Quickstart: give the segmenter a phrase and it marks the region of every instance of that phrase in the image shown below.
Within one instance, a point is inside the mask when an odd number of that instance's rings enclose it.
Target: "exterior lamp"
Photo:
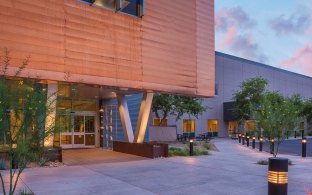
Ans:
[[[243,135],[239,134],[238,137],[239,143],[241,143],[241,136]]]
[[[193,156],[193,139],[189,139],[191,140],[188,142],[190,142],[190,146],[188,147],[190,147],[190,151],[189,155],[192,156]]]
[[[308,138],[304,137],[302,139],[302,157],[306,157],[306,153],[307,139]]]
[[[260,137],[259,142],[259,151],[262,152],[263,146],[263,139],[264,138]]]
[[[255,141],[256,137],[254,135],[252,138],[252,148],[255,149]]]
[[[286,158],[278,158],[274,157],[276,158],[269,158],[268,178],[268,195],[287,195],[288,179],[288,159]]]
[[[247,147],[249,147],[249,138],[250,138],[247,134],[246,139],[247,143]]]
[[[246,144],[245,143],[245,135],[242,135],[242,145]]]
[[[274,139],[271,139],[270,142],[270,154],[273,154],[274,152]]]

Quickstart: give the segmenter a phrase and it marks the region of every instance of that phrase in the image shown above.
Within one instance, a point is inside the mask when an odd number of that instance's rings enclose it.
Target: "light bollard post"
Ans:
[[[271,139],[270,142],[270,154],[274,154],[274,139]]]
[[[247,143],[247,147],[249,147],[249,138],[250,138],[247,134],[246,139]]]
[[[241,134],[239,134],[238,137],[239,143],[241,143]]]
[[[278,158],[274,157],[276,158],[269,158],[268,177],[268,195],[287,195],[288,181],[288,159],[286,158]]]
[[[193,156],[193,139],[190,139],[189,143],[190,141],[190,151],[189,155],[192,156]]]
[[[242,135],[242,145],[245,145],[245,135]]]
[[[307,139],[308,138],[304,137],[302,139],[302,157],[306,157],[306,153]]]
[[[262,152],[263,146],[263,140],[262,136],[259,140],[259,151]]]
[[[252,138],[252,148],[255,149],[255,141],[256,137],[254,135]]]

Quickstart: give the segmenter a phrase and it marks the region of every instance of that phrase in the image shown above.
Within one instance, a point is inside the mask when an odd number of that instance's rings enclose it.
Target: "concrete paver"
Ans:
[[[256,161],[265,159],[272,156],[270,154],[251,149],[241,145],[236,141],[224,139],[216,139],[215,144],[221,152],[213,152],[210,156],[188,157],[178,157],[131,161],[127,162],[120,162],[96,164],[86,164],[78,166],[71,166],[56,168],[41,168],[27,169],[22,176],[23,182],[38,195],[42,194],[46,195],[61,194],[193,194],[224,195],[231,194],[236,195],[253,194],[260,195],[267,194],[267,166],[256,165]],[[312,191],[312,158],[303,159],[297,156],[281,155],[292,160],[295,165],[289,167],[289,185],[288,190],[290,195],[294,195],[307,194]]]

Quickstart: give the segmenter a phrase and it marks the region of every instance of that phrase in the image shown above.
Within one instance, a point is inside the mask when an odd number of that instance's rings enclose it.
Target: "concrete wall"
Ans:
[[[270,66],[244,59],[217,52],[215,53],[216,60],[216,78],[217,92],[218,92],[214,98],[204,98],[203,104],[208,108],[206,112],[203,113],[196,122],[196,136],[200,133],[207,132],[207,119],[217,119],[219,123],[218,125],[219,129],[218,135],[221,137],[228,137],[227,123],[223,119],[223,102],[227,102],[232,101],[232,95],[239,87],[242,82],[247,79],[260,76],[269,80],[268,89],[278,91],[284,95],[300,94],[303,98],[307,99],[312,97],[312,78],[302,75],[276,68]],[[169,117],[169,125],[177,125],[177,133],[182,133],[182,120],[175,121],[174,117]],[[150,124],[152,124],[152,120],[154,113],[150,118]],[[185,115],[182,119],[186,119],[189,117]]]

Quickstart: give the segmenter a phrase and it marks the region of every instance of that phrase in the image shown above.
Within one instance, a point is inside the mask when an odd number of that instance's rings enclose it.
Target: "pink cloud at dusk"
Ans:
[[[252,33],[252,29],[256,26],[256,22],[250,18],[248,14],[241,8],[236,6],[232,8],[224,8],[216,13],[215,22],[215,27],[216,31],[222,34],[222,40],[216,44],[218,50],[219,49],[224,50],[228,49],[234,53],[236,53],[242,57],[253,60],[261,62],[265,62],[269,59],[260,51],[258,43],[256,42]]]
[[[312,76],[312,42],[309,42],[303,47],[297,50],[292,57],[282,62],[281,65],[284,68],[297,68],[302,70],[304,74]]]

